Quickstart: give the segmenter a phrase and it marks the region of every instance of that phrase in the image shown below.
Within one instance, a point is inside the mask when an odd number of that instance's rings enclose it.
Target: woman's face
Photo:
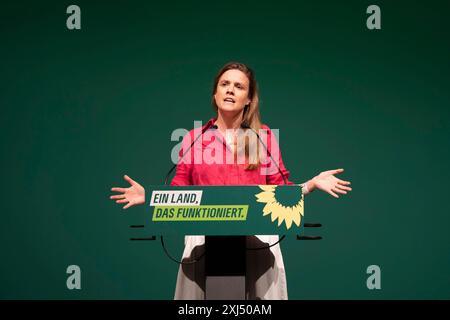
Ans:
[[[231,112],[239,112],[243,110],[246,105],[250,103],[249,92],[249,80],[246,75],[246,74],[241,71],[236,69],[232,69],[227,71],[222,74],[219,80],[217,85],[216,92],[214,95],[215,101],[217,106],[220,111]]]

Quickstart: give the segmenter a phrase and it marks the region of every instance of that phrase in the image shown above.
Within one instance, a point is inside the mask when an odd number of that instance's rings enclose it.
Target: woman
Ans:
[[[232,62],[225,65],[218,73],[214,81],[212,103],[218,116],[210,120],[202,129],[217,129],[205,131],[205,138],[191,145],[198,135],[194,129],[184,139],[180,153],[181,158],[171,185],[177,186],[190,185],[252,185],[293,183],[288,181],[289,174],[282,161],[278,146],[274,141],[272,131],[260,122],[258,91],[256,80],[251,69],[244,64]],[[287,299],[286,279],[283,261],[279,245],[275,245],[268,249],[247,251],[247,299]],[[202,260],[195,263],[182,265],[179,270],[175,295],[175,299],[204,299],[204,265]],[[302,184],[305,195],[317,189],[324,191],[337,198],[351,190],[348,186],[350,182],[338,179],[334,175],[343,172],[343,168],[323,172],[310,180]],[[142,186],[127,176],[123,178],[132,185],[127,188],[113,188],[111,190],[122,193],[110,197],[118,203],[126,203],[124,209],[145,202],[145,191]],[[186,236],[183,256],[185,260],[197,256],[204,243],[204,236]],[[255,236],[246,238],[249,247],[261,247],[261,244],[272,244],[278,241],[278,236]],[[262,128],[267,134],[267,153],[260,145],[259,140],[249,138],[244,133],[259,132]],[[196,151],[201,154],[201,159],[205,160],[200,163],[194,161]],[[205,159],[209,155],[215,159]],[[211,149],[216,151],[212,156]]]

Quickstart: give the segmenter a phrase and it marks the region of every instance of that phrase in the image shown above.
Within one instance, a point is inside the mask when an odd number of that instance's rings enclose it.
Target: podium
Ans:
[[[245,281],[246,271],[246,253],[248,249],[246,243],[247,236],[266,234],[267,235],[300,236],[303,232],[304,198],[301,185],[207,186],[186,186],[178,187],[166,186],[148,186],[146,190],[147,202],[142,216],[147,232],[153,235],[150,239],[155,239],[159,236],[164,247],[163,237],[169,237],[173,235],[205,235],[204,253],[201,258],[205,259],[205,299],[222,300],[226,299],[243,300],[246,295]],[[269,250],[268,246],[255,249]]]

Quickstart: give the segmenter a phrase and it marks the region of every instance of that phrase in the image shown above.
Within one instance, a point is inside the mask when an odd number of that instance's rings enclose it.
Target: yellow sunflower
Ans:
[[[301,196],[297,204],[291,205],[284,205],[280,203],[277,199],[275,194],[277,190],[277,185],[259,185],[259,187],[263,192],[256,194],[257,202],[266,203],[263,209],[263,216],[271,214],[271,219],[273,223],[277,218],[279,227],[284,221],[286,224],[286,228],[290,229],[293,221],[297,226],[300,226],[301,218],[304,214],[304,198],[303,193]]]

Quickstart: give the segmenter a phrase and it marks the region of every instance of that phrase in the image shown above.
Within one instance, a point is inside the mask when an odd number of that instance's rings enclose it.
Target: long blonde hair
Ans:
[[[250,127],[258,133],[262,126],[260,117],[258,87],[253,70],[244,64],[236,62],[229,62],[222,67],[217,74],[214,80],[212,95],[212,105],[215,111],[218,112],[218,108],[216,104],[214,96],[217,90],[218,83],[222,74],[229,70],[238,70],[244,73],[247,77],[249,81],[249,89],[248,98],[252,101],[247,105],[245,106],[241,125],[242,128]],[[257,139],[249,139],[246,136],[245,141],[245,155],[248,160],[249,158],[249,164],[246,170],[252,170],[257,169],[260,163],[259,156],[259,144]],[[256,155],[254,151],[250,156],[250,150],[256,150]]]

